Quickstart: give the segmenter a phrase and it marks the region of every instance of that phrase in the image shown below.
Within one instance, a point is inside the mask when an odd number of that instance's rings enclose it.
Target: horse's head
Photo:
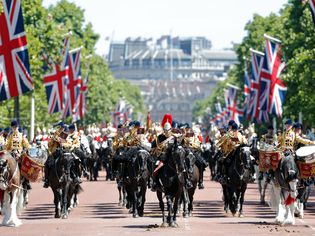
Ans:
[[[177,174],[182,173],[185,171],[186,171],[185,158],[186,160],[186,153],[183,147],[181,146],[177,146],[177,144],[175,148],[173,148],[172,159],[175,166],[175,167]]]
[[[251,152],[250,147],[246,146],[242,146],[241,145],[239,154],[240,160],[240,164],[244,166],[246,169],[250,169],[251,167]]]
[[[293,154],[289,152],[284,158],[282,158],[280,165],[280,171],[282,172],[282,176],[284,177],[285,182],[289,183],[290,182],[297,179],[298,177],[298,168],[295,162]]]
[[[71,168],[74,164],[74,157],[72,153],[68,151],[64,150],[63,151],[61,157],[60,162],[66,174],[70,174],[70,170]]]
[[[138,150],[136,157],[136,161],[138,164],[139,171],[142,173],[147,169],[147,165],[149,157],[150,154],[145,150],[139,149],[141,150]]]

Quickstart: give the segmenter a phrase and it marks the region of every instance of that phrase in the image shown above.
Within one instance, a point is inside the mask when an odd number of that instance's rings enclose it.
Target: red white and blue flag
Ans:
[[[265,34],[265,52],[264,61],[260,77],[261,77],[261,101],[260,99],[261,107],[260,105],[262,111],[267,111],[271,114],[274,114],[281,118],[283,111],[282,107],[287,89],[283,82],[280,78],[280,75],[284,68],[284,63],[281,62],[281,57],[280,40],[271,37]]]
[[[46,95],[48,104],[48,113],[51,114],[53,113],[62,111],[64,107],[63,106],[64,99],[65,87],[66,80],[68,76],[69,70],[68,63],[70,38],[66,37],[64,41],[64,46],[60,56],[62,60],[61,65],[57,64],[53,64],[53,72],[44,76],[44,83],[46,91]]]
[[[20,95],[29,91],[33,90],[33,83],[30,72],[30,66],[26,36],[24,28],[24,22],[20,0],[2,0],[3,8],[3,13],[0,14],[0,75],[0,101],[6,100]]]
[[[87,101],[88,85],[87,87],[88,81],[88,74],[85,79],[81,81],[80,89],[80,93],[78,98],[73,116],[73,122],[77,121],[78,120],[82,120],[84,116],[87,109]]]
[[[309,0],[309,2],[311,10],[312,18],[315,25],[315,0]]]
[[[121,99],[118,103],[113,114],[113,123],[116,128],[119,124],[122,124],[126,122],[127,120],[126,108],[126,103],[125,101]]]
[[[81,78],[81,49],[83,48],[78,48],[69,52],[68,62],[69,66],[68,74],[65,87],[66,95],[64,99],[64,108],[62,114],[62,118],[65,118],[72,115],[75,111],[77,101],[80,94]]]
[[[249,75],[247,66],[245,66],[244,77],[244,103],[243,108],[244,106],[244,113],[246,109],[247,110],[249,104],[250,94],[250,83],[251,85],[250,77]]]
[[[258,119],[259,105],[260,82],[260,73],[262,68],[264,55],[262,52],[256,51],[252,49],[251,50],[251,64],[250,68],[251,74],[250,79],[251,81],[250,86],[250,90],[249,101],[246,114],[247,115],[247,119],[250,120]]]
[[[242,120],[244,110],[237,107],[237,98],[236,96],[239,89],[239,88],[233,85],[228,84],[228,89],[227,98],[226,100],[228,105],[227,108],[229,114],[229,118],[230,120],[234,120],[237,124],[239,124],[243,121]]]

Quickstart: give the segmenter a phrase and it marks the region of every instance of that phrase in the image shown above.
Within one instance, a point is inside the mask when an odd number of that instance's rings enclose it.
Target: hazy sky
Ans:
[[[140,36],[157,38],[162,35],[172,33],[173,36],[205,36],[211,40],[214,48],[221,48],[230,47],[232,42],[240,42],[245,35],[244,26],[252,17],[255,13],[265,16],[272,12],[278,12],[283,5],[289,1],[285,0],[184,0],[70,0],[78,5],[85,10],[85,16],[87,21],[92,23],[95,31],[102,36],[97,44],[97,52],[104,55],[108,50],[109,42],[104,39],[110,37],[114,40],[123,40],[127,37],[136,37]],[[56,3],[58,0],[43,0],[45,6]]]

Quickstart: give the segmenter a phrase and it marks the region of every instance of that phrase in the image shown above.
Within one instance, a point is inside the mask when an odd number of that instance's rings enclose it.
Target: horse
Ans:
[[[203,152],[202,152],[204,159],[208,161],[209,165],[209,167],[211,175],[211,179],[212,181],[215,177],[216,173],[216,162],[215,157],[216,149],[214,144],[212,141],[209,143],[207,143],[203,145]]]
[[[299,172],[293,156],[290,152],[286,152],[282,158],[277,168],[274,173],[274,177],[271,182],[270,198],[270,202],[271,206],[276,212],[276,217],[275,222],[281,225],[294,225],[295,221],[294,214],[295,206],[294,202],[297,195],[297,180]]]
[[[311,184],[313,184],[313,182],[311,178],[305,179],[301,179],[299,178],[297,185],[298,191],[296,199],[295,216],[296,217],[298,217],[302,219],[304,218],[304,209],[306,209],[306,204],[310,195],[311,191]]]
[[[200,177],[198,168],[195,164],[194,161],[195,163],[194,157],[191,155],[186,155],[185,158],[185,172],[188,176],[187,177],[191,182],[191,187],[187,188],[187,186],[183,186],[182,200],[184,204],[183,211],[183,217],[185,218],[190,217],[192,216],[193,206],[193,201],[196,188],[199,181],[199,177]]]
[[[164,163],[163,167],[158,171],[158,176],[162,183],[163,189],[157,189],[157,197],[159,201],[159,205],[162,212],[162,225],[164,228],[167,224],[171,227],[177,227],[178,225],[176,221],[176,215],[178,208],[179,200],[182,193],[185,180],[184,174],[185,166],[183,155],[185,155],[184,149],[179,147],[175,138],[170,140],[165,154]],[[163,197],[162,198],[163,191],[166,198],[168,210],[168,216],[165,215]]]
[[[119,200],[118,205],[121,206],[126,206],[127,202],[127,195],[123,179],[124,178],[125,166],[125,149],[124,147],[120,147],[116,152],[113,159],[113,171],[116,179],[117,187],[119,194]]]
[[[247,188],[247,184],[250,180],[251,162],[250,154],[250,150],[248,146],[240,145],[226,158],[230,158],[227,160],[230,161],[229,167],[227,169],[227,174],[228,180],[226,184],[222,184],[224,196],[224,202],[225,210],[230,210],[234,217],[237,211],[239,213],[239,217],[243,217],[243,208],[244,198],[245,192]]]
[[[102,150],[101,146],[98,142],[94,140],[90,137],[88,135],[89,145],[89,149],[91,150],[91,154],[87,156],[87,170],[89,173],[89,178],[87,177],[90,181],[97,181],[98,173],[98,161],[99,157],[101,154]]]
[[[113,146],[113,141],[110,137],[108,140],[103,142],[102,146],[102,150],[101,161],[103,166],[104,166],[106,173],[106,181],[109,180],[114,180],[114,178],[112,170],[112,162],[114,153]]]
[[[50,165],[51,169],[48,176],[50,186],[52,190],[54,195],[55,213],[55,218],[67,219],[69,214],[69,209],[71,206],[71,200],[75,195],[80,193],[82,189],[78,184],[73,182],[74,176],[73,178],[73,173],[75,166],[75,158],[73,154],[67,150],[60,148],[56,149],[55,157],[49,157],[49,161],[48,165]]]
[[[20,226],[23,222],[16,216],[22,212],[24,199],[23,198],[23,194],[21,186],[21,177],[19,167],[17,162],[8,152],[4,151],[5,152],[1,152],[0,161],[0,202],[2,202],[2,196],[3,199],[2,215],[4,215],[2,225],[7,226],[11,226],[16,227]]]
[[[144,212],[145,197],[149,175],[148,167],[147,165],[150,154],[145,150],[141,148],[137,147],[131,147],[127,154],[126,170],[124,174],[124,184],[126,189],[127,195],[131,208],[132,213],[134,218],[141,217],[143,216]]]

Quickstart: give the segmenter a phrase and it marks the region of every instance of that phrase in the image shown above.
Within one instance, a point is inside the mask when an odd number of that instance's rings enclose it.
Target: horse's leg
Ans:
[[[18,195],[18,189],[15,189],[15,190],[9,193],[5,199],[6,203],[6,211],[5,216],[3,220],[3,224],[9,226],[17,227],[21,225],[22,224],[21,220],[18,219],[17,214]]]
[[[126,206],[127,204],[127,192],[125,187],[123,184],[122,188],[123,198],[123,202],[122,206]]]
[[[188,209],[189,202],[188,191],[185,187],[183,190],[182,198],[183,204],[183,217],[186,218],[189,216]]]
[[[247,188],[246,183],[245,186],[242,187],[241,190],[239,202],[240,202],[239,215],[239,217],[244,217],[243,212],[243,208],[244,198],[245,192]]]
[[[141,193],[140,191],[141,197],[141,204],[139,208],[139,216],[142,217],[143,217],[144,213],[144,207],[146,199],[145,197],[146,195],[146,191],[147,187],[145,183],[146,182],[144,182],[141,187]]]
[[[54,197],[55,211],[55,218],[60,218],[61,214],[60,216],[61,208],[61,190],[59,189],[55,190],[53,190]]]
[[[169,226],[172,226],[173,222],[173,218],[172,216],[173,210],[173,206],[171,197],[168,194],[166,197],[167,202],[167,206],[168,212],[167,221],[169,224]]]
[[[98,163],[96,160],[93,165],[93,180],[96,181],[97,181],[98,173]]]
[[[284,220],[283,224],[294,225],[295,223],[294,210],[295,212],[295,204],[293,203],[287,206],[286,207],[286,213],[285,222]],[[290,194],[292,198],[296,198],[296,192],[297,184],[297,180],[292,180],[294,181],[289,182],[290,188],[292,192],[288,192],[288,197]]]
[[[173,218],[172,216],[170,226],[173,227],[178,227],[178,225],[176,221],[177,219],[177,214],[176,214],[177,212],[178,204],[182,191],[177,191],[179,192],[175,195],[173,203]]]
[[[272,205],[275,206],[276,210],[276,220],[275,218],[276,223],[282,224],[284,221],[284,217],[285,211],[284,207],[281,203],[281,189],[280,187],[276,187],[273,183],[272,185],[272,194],[271,196],[273,197],[271,201],[273,202]]]
[[[63,196],[63,200],[62,215],[62,219],[67,219],[68,217],[68,194],[70,185],[69,180],[69,178],[67,178],[67,181],[65,187],[63,191],[62,198]]]
[[[165,213],[165,208],[162,195],[162,192],[158,191],[157,192],[156,191],[157,197],[159,201],[159,205],[162,212],[162,223],[161,227],[167,227],[167,221]]]
[[[193,203],[195,191],[195,188],[194,188],[190,190],[189,197],[189,202],[188,207],[189,217],[193,216],[192,215],[193,207]]]
[[[118,206],[122,206],[123,201],[122,200],[122,187],[119,182],[121,181],[119,179],[117,182],[117,187],[119,195],[119,201]]]
[[[3,225],[7,225],[11,215],[10,205],[10,201],[11,199],[10,194],[6,191],[4,191],[3,201],[3,205],[2,214],[4,215],[2,223]]]
[[[135,186],[132,192],[132,198],[131,196],[132,201],[131,199],[132,203],[133,215],[134,218],[138,218],[139,217],[138,210],[138,190],[137,186]]]

